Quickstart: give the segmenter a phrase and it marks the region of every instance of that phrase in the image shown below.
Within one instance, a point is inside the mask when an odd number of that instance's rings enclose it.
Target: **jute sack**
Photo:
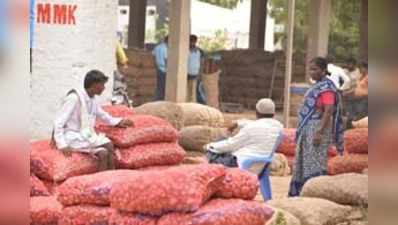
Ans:
[[[273,217],[264,225],[301,225],[301,224],[300,220],[290,213],[284,210],[276,208],[271,208],[274,210],[274,214]]]
[[[137,115],[138,114],[150,115],[154,116],[159,117],[166,120],[170,123],[178,130],[179,130],[183,127],[184,123],[183,118],[183,112],[180,106],[175,103],[171,102],[161,101],[157,101],[159,102],[155,102],[147,103],[138,107],[134,109]]]
[[[227,130],[224,128],[214,128],[206,126],[189,126],[191,127],[186,127],[181,130],[179,134],[179,143],[185,150],[190,151],[203,151],[203,146],[211,142],[218,140],[227,136]]]
[[[222,127],[224,124],[224,118],[222,113],[217,109],[207,106],[195,103],[180,103],[177,105],[181,106],[183,112],[184,126],[185,127],[199,125],[214,127]]]
[[[345,174],[334,176],[323,176],[312,179],[306,183],[301,194],[302,196],[307,197],[313,197],[325,199],[341,204],[347,205],[358,206],[368,206],[368,175],[349,173],[351,174]]]
[[[299,198],[289,198],[272,200],[267,203],[271,206],[282,209],[290,213],[296,217],[300,220],[302,225],[328,225],[341,223],[346,222],[348,217],[352,211],[352,207],[339,205],[339,204],[324,199],[310,198]]]
[[[221,71],[222,70],[215,71],[217,72],[206,74],[202,74],[201,78],[203,83],[206,95],[206,99],[207,105],[208,105],[215,108],[219,108],[219,79]]]
[[[274,156],[274,158],[270,166],[270,172],[272,176],[288,176],[291,172],[291,170],[289,166],[288,160],[286,156],[282,154],[276,153]]]
[[[355,128],[368,128],[369,124],[368,117],[366,117],[360,120],[356,121],[353,122],[354,129]]]

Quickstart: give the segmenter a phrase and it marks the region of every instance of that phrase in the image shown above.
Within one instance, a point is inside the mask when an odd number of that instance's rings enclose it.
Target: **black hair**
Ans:
[[[190,35],[190,41],[197,41],[198,40],[198,36],[194,35]]]
[[[257,113],[257,117],[260,118],[274,118],[275,116],[275,114],[264,114],[257,112],[255,113]]]
[[[92,70],[87,73],[84,80],[84,88],[87,89],[91,87],[93,85],[97,83],[105,83],[108,81],[108,77],[105,76],[101,71],[97,70]]]
[[[351,58],[348,58],[347,62],[348,64],[357,65],[357,60],[353,57],[349,57]]]
[[[311,63],[313,63],[323,70],[326,70],[327,72],[328,64],[329,64],[327,59],[322,57],[317,57],[313,59],[312,58]]]

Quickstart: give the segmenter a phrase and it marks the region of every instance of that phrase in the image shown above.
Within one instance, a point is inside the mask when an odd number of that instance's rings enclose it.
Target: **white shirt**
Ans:
[[[82,105],[79,96],[75,93],[70,93],[64,100],[64,102],[61,108],[57,114],[54,123],[54,138],[58,148],[61,149],[66,147],[79,148],[85,148],[89,147],[89,143],[82,136],[80,132],[82,127]],[[81,95],[85,102],[87,107],[87,111],[89,115],[93,120],[94,124],[97,118],[101,120],[105,123],[112,126],[119,124],[122,119],[120,118],[115,118],[111,116],[106,112],[96,103],[95,98],[90,98],[86,92],[87,91],[80,91]]]
[[[333,64],[329,64],[328,67],[328,72],[332,75],[328,76],[328,78],[333,81],[333,82],[336,86],[338,90],[346,90],[350,88],[351,84],[351,80],[349,76],[346,73],[344,69]],[[340,80],[344,80],[344,84],[342,85],[340,85]]]
[[[218,142],[212,143],[207,146],[209,150],[215,153],[231,153],[238,158],[247,156],[254,155],[270,156],[277,141],[279,136],[283,129],[283,125],[278,121],[274,119],[261,119],[254,121],[238,121],[238,124],[241,129],[237,135],[226,140]]]

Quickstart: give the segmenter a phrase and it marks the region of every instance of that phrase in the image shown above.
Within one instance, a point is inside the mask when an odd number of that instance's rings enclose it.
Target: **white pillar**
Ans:
[[[128,44],[129,48],[138,48],[143,49],[145,46],[145,42],[146,20],[146,16],[147,0],[130,0],[129,30],[128,33]]]
[[[37,18],[34,32],[33,69],[31,76],[31,131],[33,138],[50,138],[55,114],[60,106],[61,100],[70,89],[83,89],[83,81],[86,74],[89,70],[97,69],[105,73],[110,78],[105,91],[98,101],[102,102],[111,99],[113,80],[113,73],[116,68],[115,54],[117,22],[117,1],[113,0],[41,0],[36,2],[37,14]]]
[[[292,76],[293,56],[293,48],[294,30],[294,26],[295,4],[295,0],[289,0],[288,11],[288,15],[287,36],[287,41],[286,62],[285,87],[284,102],[284,123],[286,128],[290,127],[289,126],[290,106],[290,89]]]
[[[169,42],[168,63],[166,85],[166,100],[176,102],[186,102],[187,75],[188,71],[188,63],[189,41],[190,29],[189,25],[190,21],[191,0],[170,0],[170,27]]]
[[[311,0],[309,8],[310,12],[309,25],[309,31],[307,51],[307,80],[309,80],[308,73],[308,66],[311,59],[318,56],[326,57],[328,53],[328,49],[330,29],[330,24],[332,5],[331,6],[332,0]]]
[[[249,48],[252,49],[264,49],[265,45],[265,38],[267,14],[267,6],[268,0],[252,0],[251,3],[251,11],[250,30],[250,34],[249,41],[250,39]]]

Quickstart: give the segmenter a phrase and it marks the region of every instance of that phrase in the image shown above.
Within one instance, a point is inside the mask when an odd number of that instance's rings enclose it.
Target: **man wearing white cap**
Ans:
[[[225,140],[208,144],[205,147],[207,151],[207,156],[210,163],[222,164],[229,167],[238,167],[239,158],[244,158],[261,155],[262,156],[270,156],[277,141],[283,129],[283,124],[274,119],[275,111],[275,103],[270,99],[265,98],[258,101],[256,108],[257,120],[253,121],[243,120],[238,121],[231,126],[228,130],[232,131],[239,127],[240,130],[238,134]],[[261,171],[254,171],[259,173]]]

